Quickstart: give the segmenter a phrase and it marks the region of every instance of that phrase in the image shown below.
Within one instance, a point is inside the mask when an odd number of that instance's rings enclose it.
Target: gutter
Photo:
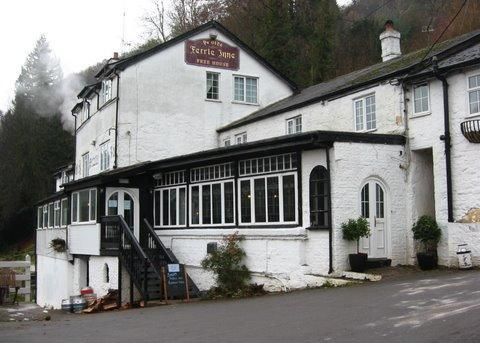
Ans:
[[[453,193],[452,186],[451,163],[451,144],[450,127],[449,104],[449,94],[448,89],[449,85],[445,76],[439,73],[438,64],[438,59],[434,56],[432,60],[433,66],[433,73],[436,78],[442,82],[443,93],[444,115],[444,134],[440,136],[440,140],[444,140],[445,152],[446,171],[447,191],[447,202],[448,222],[454,222],[453,209]]]

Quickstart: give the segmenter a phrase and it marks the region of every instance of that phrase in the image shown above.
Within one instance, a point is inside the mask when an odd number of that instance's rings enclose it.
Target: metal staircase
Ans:
[[[169,264],[178,263],[178,261],[171,251],[165,247],[147,220],[145,218],[143,223],[145,236],[144,240],[139,242],[125,221],[123,216],[117,215],[113,216],[106,216],[101,218],[101,246],[103,252],[108,252],[109,255],[117,255],[122,265],[130,275],[131,281],[140,293],[144,302],[155,300],[164,299],[163,290],[162,268]],[[191,297],[197,296],[199,292],[197,287],[188,275],[187,279]],[[130,301],[133,301],[133,294],[131,290],[130,297]]]

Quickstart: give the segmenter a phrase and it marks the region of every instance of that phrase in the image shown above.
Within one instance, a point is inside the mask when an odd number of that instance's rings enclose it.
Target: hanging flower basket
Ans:
[[[461,123],[461,129],[462,133],[467,140],[472,143],[480,143],[480,120],[476,119],[478,120],[471,120],[465,121]]]
[[[50,243],[50,246],[54,251],[59,252],[61,253],[66,251],[66,242],[64,239],[58,238],[54,238],[56,239],[52,239]]]

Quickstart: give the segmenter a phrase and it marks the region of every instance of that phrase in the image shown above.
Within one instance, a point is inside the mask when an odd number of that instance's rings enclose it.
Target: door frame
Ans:
[[[122,192],[126,193],[131,196],[134,202],[134,229],[133,233],[138,241],[140,240],[140,209],[139,192],[138,188],[114,187],[107,187],[105,190],[105,211],[104,215],[107,215],[108,207],[108,198],[116,192]],[[120,197],[119,200],[120,202]]]
[[[382,188],[384,192],[384,206],[385,242],[385,252],[387,258],[391,258],[392,254],[390,216],[391,212],[390,203],[390,190],[385,181],[381,178],[377,176],[370,176],[362,181],[357,193],[358,199],[357,198],[359,217],[362,213],[361,202],[361,196],[362,190],[367,183],[371,182],[378,183]],[[360,247],[361,250],[361,244]]]

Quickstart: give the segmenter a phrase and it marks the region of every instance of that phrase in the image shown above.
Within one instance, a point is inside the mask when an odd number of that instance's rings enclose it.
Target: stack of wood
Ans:
[[[115,309],[119,306],[117,304],[118,290],[114,290],[110,289],[106,295],[100,298],[87,302],[87,308],[82,311],[85,313],[92,313],[111,310]]]

